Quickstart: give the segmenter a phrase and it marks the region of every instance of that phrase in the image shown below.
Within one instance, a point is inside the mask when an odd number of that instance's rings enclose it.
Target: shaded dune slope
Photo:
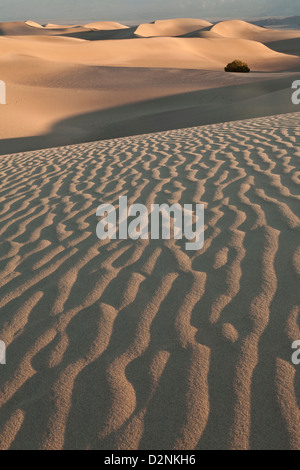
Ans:
[[[230,20],[217,23],[211,27],[211,31],[212,31],[224,37],[231,37],[240,38],[258,41],[264,43],[277,40],[282,40],[294,38],[299,38],[300,34],[300,30],[285,30],[267,29],[263,27],[257,26],[241,20]]]
[[[0,369],[0,449],[300,449],[299,395],[300,375],[291,363],[291,342],[299,338],[299,279],[300,275],[299,218],[300,113],[229,123],[6,156],[0,158],[1,187],[0,192],[0,270],[0,338],[7,343],[7,366]],[[130,203],[204,203],[206,208],[205,246],[200,252],[186,252],[181,241],[98,241],[95,235],[96,207],[103,202],[116,203],[120,195],[127,195]]]
[[[0,154],[37,149],[146,133],[256,117],[295,112],[295,107],[291,100],[291,83],[298,77],[295,73],[282,76],[275,74],[240,75],[214,71],[184,70],[152,68],[134,68],[98,67],[67,65],[21,57],[6,64],[4,78],[9,84],[9,100],[17,103],[0,109],[2,123],[0,135]],[[17,74],[21,65],[23,70],[22,77]]]

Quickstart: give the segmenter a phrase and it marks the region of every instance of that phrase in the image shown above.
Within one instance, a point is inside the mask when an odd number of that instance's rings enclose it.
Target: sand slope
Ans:
[[[28,25],[32,27],[41,28],[43,28],[43,26],[38,23],[34,21],[28,20],[29,21],[24,22]]]
[[[90,23],[85,25],[85,27],[89,29],[104,30],[109,30],[126,29],[129,27],[116,22],[102,21],[104,22],[96,22]]]
[[[216,25],[212,26],[211,30],[214,31],[222,36],[227,37],[238,37],[246,39],[254,39],[252,38],[258,35],[261,35],[266,32],[266,29],[249,23],[241,20],[228,20],[230,21],[225,21],[217,23]]]
[[[214,25],[204,20],[198,19],[180,19],[160,20],[150,23],[141,24],[135,27],[130,28],[127,26],[116,22],[104,21],[93,22],[83,25],[71,25],[47,24],[43,26],[33,21],[0,23],[0,36],[31,36],[40,35],[47,36],[64,35],[82,38],[83,39],[96,40],[107,39],[106,35],[95,37],[95,31],[111,33],[108,38],[113,39],[122,39],[121,32],[125,30],[133,31],[131,37],[124,34],[124,38],[133,37],[143,37],[147,38],[154,37],[180,37],[219,38],[224,37],[246,39],[266,43],[295,39],[300,37],[300,30],[269,29],[239,20],[222,21]]]
[[[69,26],[49,24],[44,27],[31,22],[0,23],[0,79],[5,80],[7,87],[7,106],[0,106],[0,154],[101,139],[198,125],[294,111],[291,101],[291,84],[300,68],[300,57],[275,51],[286,47],[294,53],[300,37],[281,40],[282,32],[270,31],[240,21],[222,22],[214,26],[207,22],[196,19],[176,19],[160,21],[129,28],[118,23],[102,22]],[[224,67],[235,58],[247,61],[252,72],[249,76],[224,73]],[[247,39],[249,31],[272,34],[278,41],[269,43],[272,49],[260,42]],[[290,46],[284,46],[287,40]]]
[[[181,19],[159,20],[152,23],[144,24],[139,25],[136,31],[136,35],[142,37],[177,36],[181,36],[188,33],[204,29],[213,25],[205,20],[195,19],[185,19],[179,18]]]
[[[224,37],[232,37],[253,40],[265,43],[278,40],[283,40],[300,37],[300,30],[284,30],[268,29],[239,20],[230,20],[226,21],[220,22],[210,28],[212,32],[214,32]]]
[[[243,39],[229,38],[185,38],[163,37],[145,38],[122,40],[88,41],[74,38],[38,36],[24,36],[22,37],[0,37],[0,60],[4,59],[9,54],[24,54],[43,59],[68,63],[95,65],[146,67],[188,68],[209,70],[224,70],[224,66],[231,60],[241,57],[249,63],[252,71],[280,71],[300,69],[300,61],[298,57],[279,53],[258,42]]]
[[[291,343],[300,337],[299,324],[300,229],[299,206],[300,112],[296,114],[229,123],[0,157],[1,191],[0,240],[0,338],[7,343],[7,366],[0,366],[0,449],[300,449],[299,418],[299,377],[291,361]],[[115,203],[120,195],[127,195],[131,203],[204,203],[206,208],[205,246],[200,252],[185,252],[182,241],[99,241],[95,234],[97,205],[104,202]]]
[[[127,26],[112,22],[96,22],[81,26],[82,25],[75,25],[69,26],[65,25],[47,24],[43,26],[31,21],[24,22],[5,22],[0,23],[0,36],[57,36],[66,35],[73,36],[80,33],[89,33],[92,35],[95,30],[104,31],[127,29],[129,28]]]
[[[37,59],[26,56],[17,57],[13,56],[10,61],[6,60],[3,77],[9,85],[8,90],[8,105],[0,107],[1,128],[0,133],[0,154],[117,137],[199,125],[296,111],[291,99],[291,82],[298,78],[298,74],[227,74],[223,72],[176,69],[99,67],[81,66]],[[22,77],[18,74],[22,67]]]

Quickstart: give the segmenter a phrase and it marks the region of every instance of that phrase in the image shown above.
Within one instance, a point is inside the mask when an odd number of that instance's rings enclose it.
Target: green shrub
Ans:
[[[234,61],[228,64],[225,68],[225,72],[232,72],[245,73],[249,73],[250,71],[248,64],[239,60],[234,60]]]

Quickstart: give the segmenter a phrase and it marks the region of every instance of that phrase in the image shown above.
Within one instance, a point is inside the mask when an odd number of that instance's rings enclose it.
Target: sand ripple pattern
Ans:
[[[0,339],[7,343],[7,366],[0,366],[0,449],[300,449],[300,368],[291,363],[291,342],[299,338],[300,286],[300,194],[300,113],[173,131],[4,156],[0,160]],[[183,241],[99,241],[95,235],[97,205],[104,202],[116,203],[121,195],[127,195],[130,203],[204,203],[206,208],[205,246],[200,252],[185,252]]]

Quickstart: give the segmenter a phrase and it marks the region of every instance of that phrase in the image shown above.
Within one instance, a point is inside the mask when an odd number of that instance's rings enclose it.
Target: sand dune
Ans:
[[[0,22],[0,36],[13,35],[33,34],[38,33],[36,34],[41,34],[41,31],[36,32],[36,26],[34,26],[28,22]]]
[[[86,24],[85,27],[89,29],[104,30],[108,30],[125,29],[129,27],[116,22],[111,22],[105,21],[103,22],[97,22]]]
[[[216,33],[224,37],[232,37],[253,40],[265,43],[273,41],[285,40],[300,37],[300,30],[282,30],[268,29],[239,20],[231,20],[217,23],[216,25],[212,26],[211,31]]]
[[[222,37],[254,40],[265,44],[271,42],[289,40],[300,37],[300,30],[295,30],[269,29],[239,20],[233,20],[220,22],[214,25],[206,21],[198,19],[174,19],[170,20],[161,20],[150,23],[141,24],[137,27],[131,28],[125,25],[116,22],[102,21],[90,23],[83,25],[71,25],[47,24],[43,26],[33,21],[0,23],[0,36],[16,36],[45,35],[49,36],[60,35],[73,35],[77,34],[84,39],[95,39],[94,31],[115,32],[115,39],[122,39],[119,33],[123,30],[132,30],[132,37],[148,38],[153,37],[181,37],[218,38]],[[95,38],[99,40],[107,38],[99,36]],[[109,38],[114,39],[113,33]],[[88,33],[85,35],[80,34],[80,33]],[[125,35],[124,38],[129,37]]]
[[[44,25],[43,24],[43,28],[49,30],[66,30],[80,28],[88,29],[84,26],[86,25],[66,25],[50,23],[48,23]],[[51,31],[47,31],[47,34],[51,33]],[[63,33],[63,31],[60,31],[60,33]]]
[[[252,39],[258,35],[262,35],[265,33],[271,32],[262,27],[254,25],[244,21],[240,20],[230,20],[226,21],[220,22],[213,26],[211,29],[222,36],[227,37],[237,37],[245,39]]]
[[[299,239],[299,158],[300,112],[290,115],[250,120],[113,140],[1,157],[0,264],[0,338],[7,343],[7,365],[0,368],[0,449],[300,449],[298,376],[291,362],[291,343],[298,338],[300,254]],[[116,203],[120,195],[127,195],[131,203],[205,203],[206,213],[205,245],[201,251],[187,253],[181,241],[99,241],[95,234],[97,206],[103,202]]]
[[[128,29],[128,26],[122,25],[120,23],[110,22],[97,22],[84,25],[69,25],[47,24],[43,26],[33,21],[27,21],[25,22],[10,22],[0,23],[0,35],[3,36],[33,36],[40,35],[45,36],[66,35],[70,35],[78,33],[92,33],[96,30],[103,31],[113,31],[117,30]]]
[[[194,31],[192,31],[181,36],[179,37],[192,38],[220,38],[218,39],[222,38],[222,36],[214,31],[210,30],[206,30],[206,27],[204,30]]]
[[[278,52],[291,55],[300,56],[300,36],[299,38],[280,40],[272,41],[267,43],[268,47],[277,52]]]
[[[81,32],[87,32],[92,31],[84,26],[71,26],[51,25],[47,25],[44,27],[34,24],[29,21],[25,22],[8,22],[0,23],[0,39],[2,35],[7,37],[14,36],[48,36],[48,37],[66,34],[73,34]]]
[[[136,35],[142,37],[157,37],[164,36],[168,37],[177,36],[181,36],[188,33],[203,29],[213,25],[207,21],[196,19],[172,19],[170,20],[158,20],[153,23],[143,24],[139,25],[136,31]]]
[[[111,22],[96,22],[85,25],[64,25],[52,24],[50,23],[42,26],[32,21],[28,21],[24,22],[16,22],[0,23],[0,37],[14,37],[19,36],[26,37],[30,36],[35,37],[51,37],[55,36],[75,38],[94,41],[96,40],[121,39],[134,38],[134,35],[136,28],[130,28],[119,23]]]
[[[260,42],[266,45],[274,51],[291,55],[300,56],[300,29],[293,30],[289,29],[285,30],[267,29],[243,21],[235,20],[229,21],[221,22],[215,25],[210,29],[210,33],[213,33],[223,37],[234,37],[252,40]],[[203,35],[198,37],[204,37]]]
[[[32,27],[41,28],[43,28],[43,26],[36,22],[29,20],[28,21],[24,22],[28,25]]]
[[[300,69],[300,61],[298,57],[279,53],[270,49],[261,43],[243,39],[229,38],[183,38],[163,37],[120,40],[94,41],[86,41],[74,38],[38,36],[25,36],[21,37],[0,38],[0,60],[4,59],[9,54],[24,54],[47,60],[90,65],[181,68],[223,70],[225,65],[235,58],[241,57],[249,63],[252,71],[271,71],[269,72]]]
[[[291,343],[299,338],[300,223],[299,208],[300,115],[291,101],[291,83],[299,77],[300,66],[297,51],[300,32],[268,30],[239,21],[226,21],[214,25],[200,20],[180,19],[160,21],[129,28],[118,23],[98,22],[85,25],[41,25],[31,22],[0,23],[0,77],[7,85],[7,104],[0,107],[0,340],[7,344],[7,365],[0,367],[0,450],[12,449],[300,449],[299,378],[291,360]],[[125,194],[131,203],[205,204],[205,243],[202,251],[186,252],[184,240],[125,240],[99,241],[96,236],[96,209],[102,202],[115,204]],[[249,63],[252,74],[225,74],[224,65],[239,58]]]
[[[278,27],[285,28],[295,28],[299,29],[300,25],[300,16],[291,16],[293,17],[279,18],[278,17],[272,18],[268,18],[255,21],[255,22],[252,23],[261,26],[271,27],[274,28]]]
[[[232,33],[242,36],[248,31],[264,31],[264,29],[242,22],[222,22],[213,27],[210,23],[197,19],[162,20],[151,24],[128,28],[117,23],[101,22],[72,26],[49,24],[44,28],[31,22],[0,23],[0,73],[7,86],[7,107],[0,106],[0,153],[4,153],[69,144],[176,128],[290,112],[294,109],[290,98],[292,81],[300,67],[300,57],[278,52],[259,42],[239,37],[226,37]],[[224,67],[235,58],[247,61],[252,72],[249,76],[225,74]],[[138,37],[149,34],[157,37]]]

